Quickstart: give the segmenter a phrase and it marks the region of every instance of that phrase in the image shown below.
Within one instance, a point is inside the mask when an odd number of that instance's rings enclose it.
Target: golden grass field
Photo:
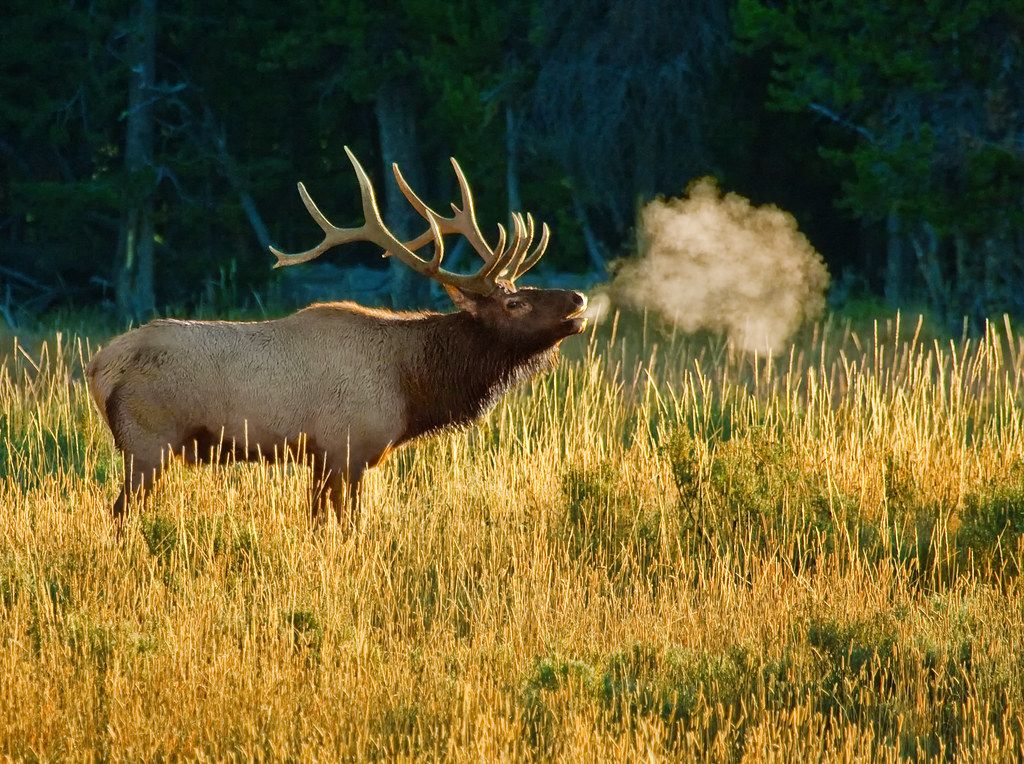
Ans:
[[[106,516],[120,479],[111,438],[90,403],[80,372],[89,346],[65,335],[26,348],[9,344],[0,380],[0,757],[20,760],[287,759],[548,760],[880,761],[938,756],[967,761],[1018,761],[1024,753],[1024,599],[1020,580],[1024,508],[1024,343],[1002,322],[977,339],[925,339],[917,323],[880,322],[858,333],[835,319],[805,333],[790,352],[770,362],[734,353],[722,342],[674,336],[645,322],[624,320],[567,343],[565,361],[504,401],[480,426],[407,447],[367,479],[362,527],[349,537],[333,522],[317,530],[308,521],[305,471],[291,467],[172,468],[146,511],[134,514],[119,537]]]

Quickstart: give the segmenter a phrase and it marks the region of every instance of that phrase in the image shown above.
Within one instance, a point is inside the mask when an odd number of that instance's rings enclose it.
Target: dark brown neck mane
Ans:
[[[491,331],[465,312],[424,316],[416,321],[416,330],[422,333],[419,355],[408,367],[401,370],[403,391],[407,402],[407,426],[400,442],[441,429],[466,425],[488,412],[509,389],[552,364],[557,354],[557,343],[539,345],[523,345]]]

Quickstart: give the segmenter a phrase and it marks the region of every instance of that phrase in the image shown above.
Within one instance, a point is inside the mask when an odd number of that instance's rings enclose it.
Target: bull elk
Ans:
[[[458,309],[455,313],[396,312],[344,302],[315,304],[281,319],[251,322],[156,320],[117,337],[95,355],[86,369],[91,396],[111,431],[124,462],[124,483],[111,512],[120,519],[130,501],[143,498],[159,477],[166,457],[179,454],[189,463],[236,460],[304,459],[313,466],[312,513],[322,519],[329,503],[341,521],[347,498],[354,522],[361,476],[396,448],[418,436],[468,424],[485,414],[510,387],[540,371],[554,358],[561,340],[585,330],[585,296],[573,290],[516,288],[513,283],[541,258],[550,237],[545,224],[534,247],[535,224],[531,215],[514,214],[509,232],[499,223],[496,244],[488,243],[477,224],[471,190],[456,160],[452,160],[463,203],[447,218],[428,207],[406,183],[397,165],[392,166],[400,190],[429,227],[418,237],[403,243],[384,225],[368,175],[346,146],[359,185],[365,222],[358,228],[337,228],[323,215],[300,182],[298,190],[309,213],[324,231],[324,241],[306,252],[290,255],[271,248],[279,267],[306,262],[339,245],[357,241],[372,242],[420,274],[440,282]],[[442,269],[445,234],[460,234],[484,261],[474,274],[458,274]],[[416,253],[432,242],[430,260]]]

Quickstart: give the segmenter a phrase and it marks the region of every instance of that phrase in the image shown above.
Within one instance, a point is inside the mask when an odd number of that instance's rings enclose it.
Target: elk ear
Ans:
[[[475,316],[479,313],[479,307],[477,301],[472,294],[463,291],[456,287],[445,284],[444,289],[456,307],[469,313]]]

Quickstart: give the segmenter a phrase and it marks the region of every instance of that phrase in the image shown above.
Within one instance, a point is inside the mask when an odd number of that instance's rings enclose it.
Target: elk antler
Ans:
[[[431,224],[436,223],[443,234],[461,234],[485,262],[485,271],[495,279],[501,279],[510,285],[537,262],[544,253],[550,237],[550,230],[545,222],[542,226],[541,239],[531,253],[526,253],[534,237],[534,224],[532,215],[527,214],[525,221],[520,213],[512,213],[514,229],[513,237],[506,250],[506,231],[503,225],[498,224],[498,243],[492,250],[479,230],[476,219],[474,202],[469,184],[458,162],[450,158],[459,185],[462,202],[461,210],[455,203],[451,204],[453,215],[449,218],[441,216],[426,205],[411,188],[402,175],[396,162],[392,167],[398,186],[413,208]],[[429,229],[406,245],[414,250],[426,245],[432,233]]]
[[[506,249],[506,230],[499,224],[498,245],[493,250],[481,234],[476,219],[471,191],[458,163],[452,159],[462,195],[462,209],[452,203],[453,217],[443,218],[427,206],[406,183],[395,163],[393,169],[400,188],[415,210],[427,220],[429,229],[409,243],[400,242],[386,227],[381,217],[369,178],[349,148],[345,146],[345,151],[355,171],[359,183],[365,223],[357,228],[338,228],[329,222],[310,197],[303,183],[298,184],[299,193],[309,213],[326,234],[323,241],[312,249],[296,254],[286,254],[273,247],[269,248],[278,260],[274,267],[288,266],[312,260],[335,246],[356,241],[370,241],[385,250],[385,256],[393,255],[417,272],[446,285],[485,295],[494,292],[501,281],[511,288],[514,280],[524,273],[540,259],[549,240],[549,228],[543,224],[541,239],[532,252],[528,252],[534,233],[533,216],[513,215],[514,233]],[[484,261],[484,265],[475,273],[467,275],[453,273],[439,267],[444,255],[443,234],[462,234]],[[414,253],[432,239],[435,247],[430,261],[421,258]]]

